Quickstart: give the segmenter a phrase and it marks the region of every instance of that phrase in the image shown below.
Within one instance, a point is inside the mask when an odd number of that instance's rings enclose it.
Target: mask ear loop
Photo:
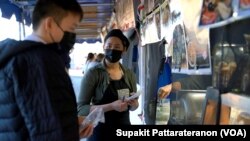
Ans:
[[[56,43],[53,37],[49,31],[49,35],[53,42],[54,43]],[[61,50],[62,48],[60,44],[58,43],[57,42],[58,49]]]
[[[60,29],[63,33],[64,35],[64,31],[58,23],[54,20],[54,21],[56,24]],[[62,48],[60,44],[61,43],[57,43],[58,49],[61,50]],[[50,32],[51,39],[52,37],[53,42],[55,42],[51,34]]]
[[[64,31],[58,23],[54,20],[56,24],[61,30],[63,33]]]
[[[63,30],[55,20],[53,18],[53,20],[58,27],[59,27],[62,32],[65,32]],[[53,37],[49,31],[49,35],[53,42],[56,43]]]

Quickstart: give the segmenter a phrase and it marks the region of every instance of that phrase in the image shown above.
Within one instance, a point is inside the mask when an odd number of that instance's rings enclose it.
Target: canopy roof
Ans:
[[[84,12],[84,18],[82,22],[80,24],[76,31],[77,35],[77,41],[78,43],[82,43],[86,41],[88,43],[94,43],[98,41],[101,42],[101,34],[102,28],[108,25],[110,21],[114,7],[114,0],[78,0]],[[27,25],[31,25],[31,17],[32,11],[36,2],[36,0],[0,0],[0,8],[2,12],[2,17],[10,19],[12,15],[15,15],[18,22],[22,22],[22,21]]]

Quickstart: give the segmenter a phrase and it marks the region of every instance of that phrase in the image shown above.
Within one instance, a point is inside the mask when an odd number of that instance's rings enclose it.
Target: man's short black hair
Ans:
[[[72,13],[80,16],[80,21],[83,17],[83,11],[80,5],[77,1],[78,0],[38,0],[36,4],[33,12],[32,17],[33,30],[36,30],[38,27],[42,19],[43,19],[50,16],[54,18],[58,24],[59,23],[60,23],[63,18],[69,13]]]

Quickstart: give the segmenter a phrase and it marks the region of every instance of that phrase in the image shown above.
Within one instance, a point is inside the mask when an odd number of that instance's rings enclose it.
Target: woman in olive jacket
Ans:
[[[89,69],[84,76],[82,80],[80,94],[78,100],[78,115],[85,116],[90,112],[97,107],[102,107],[104,111],[105,119],[105,123],[99,123],[95,128],[92,136],[87,140],[108,140],[110,133],[110,128],[119,125],[130,125],[129,110],[135,110],[138,106],[138,99],[128,100],[125,99],[133,94],[131,93],[137,92],[136,85],[136,79],[134,73],[130,70],[124,67],[119,61],[122,55],[126,51],[129,46],[129,42],[128,40],[119,29],[112,29],[107,35],[104,40],[104,46],[105,58],[102,63],[94,67]]]

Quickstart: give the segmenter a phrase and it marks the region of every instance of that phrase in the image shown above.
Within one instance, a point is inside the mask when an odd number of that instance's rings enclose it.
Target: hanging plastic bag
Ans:
[[[156,114],[156,119],[155,124],[158,125],[167,125],[168,123],[168,122],[170,115],[170,99],[160,99],[157,101]]]
[[[95,108],[92,112],[91,110],[91,114],[90,112],[89,115],[85,118],[80,126],[80,132],[86,128],[89,124],[92,124],[94,128],[95,127],[99,124],[97,123],[101,122],[104,123],[105,121],[104,113],[103,108],[99,107]]]

